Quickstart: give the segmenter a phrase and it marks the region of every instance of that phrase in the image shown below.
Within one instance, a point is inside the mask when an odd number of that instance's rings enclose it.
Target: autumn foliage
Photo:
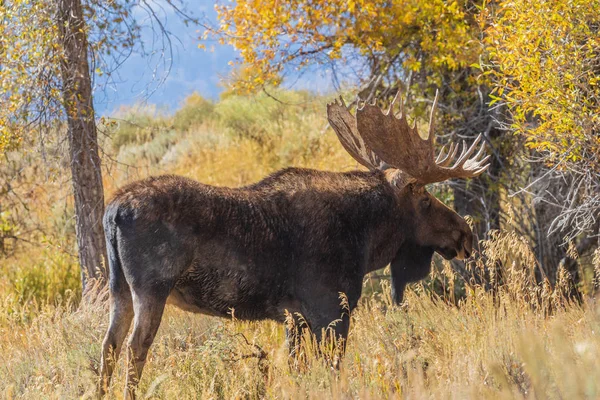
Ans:
[[[437,197],[457,209],[460,193],[472,193],[462,201],[484,214],[480,220],[467,208],[460,211],[482,232],[477,253],[466,264],[435,259],[432,276],[408,289],[407,305],[392,307],[386,271],[379,271],[364,281],[363,297],[352,322],[351,338],[341,371],[333,371],[316,357],[296,371],[289,366],[282,327],[270,322],[250,323],[193,315],[168,307],[140,389],[147,398],[323,398],[327,397],[396,398],[600,398],[599,340],[600,310],[595,299],[600,287],[600,62],[600,0],[430,0],[236,0],[217,3],[218,22],[202,35],[236,47],[239,52],[229,90],[217,102],[194,93],[172,114],[151,106],[121,109],[109,118],[97,119],[103,183],[107,195],[131,180],[164,173],[182,174],[210,185],[237,186],[249,184],[287,166],[343,171],[359,168],[328,128],[324,108],[333,95],[281,89],[301,74],[328,69],[338,95],[358,94],[383,103],[401,87],[412,115],[424,115],[436,90],[441,90],[436,134],[441,144],[483,133],[493,166],[480,180],[433,187]],[[0,0],[0,393],[6,398],[87,398],[95,396],[101,337],[108,321],[108,310],[101,296],[82,299],[80,271],[60,69],[62,57],[54,1]],[[145,4],[171,4],[178,1],[82,0],[90,51],[90,71],[97,84],[111,78],[110,62],[118,64],[135,51],[140,32],[134,11]],[[253,357],[257,345],[267,353],[267,361]],[[123,383],[118,380],[111,389],[116,396]]]
[[[463,2],[438,0],[425,2],[414,0],[343,0],[325,1],[321,0],[287,1],[269,0],[265,1],[251,0],[216,6],[221,24],[217,34],[223,42],[233,45],[240,51],[241,79],[234,81],[234,87],[238,90],[253,91],[267,84],[279,83],[287,69],[296,70],[311,65],[328,66],[352,62],[357,55],[371,61],[370,72],[379,72],[388,68],[401,68],[405,71],[420,71],[423,65],[436,71],[451,70],[467,66],[477,60],[479,45],[476,39],[477,25],[474,21],[478,13],[476,8]]]
[[[306,0],[296,2],[270,0],[266,1],[242,1],[217,5],[221,25],[210,33],[240,50],[239,72],[231,85],[235,91],[252,92],[279,84],[289,76],[311,67],[327,68],[339,86],[343,87],[342,76],[350,70],[355,83],[362,84],[361,97],[370,99],[390,97],[397,86],[416,97],[415,108],[440,88],[443,102],[438,127],[452,137],[471,138],[483,131],[494,154],[490,177],[477,192],[478,199],[485,198],[488,225],[496,228],[504,217],[498,193],[518,191],[513,182],[535,180],[552,168],[553,177],[562,181],[567,187],[559,187],[548,196],[548,192],[531,193],[552,205],[552,233],[560,229],[570,240],[583,232],[598,232],[600,177],[600,1],[539,1],[525,0],[486,2],[436,0],[424,2],[414,0],[338,1]],[[519,158],[537,161],[527,173],[507,167],[519,165]],[[465,212],[478,214],[485,211],[470,208],[474,199],[466,200]],[[564,240],[557,238],[556,246]]]
[[[23,133],[32,119],[47,117],[59,111],[61,94],[55,77],[59,75],[60,66],[58,56],[60,47],[57,41],[57,27],[52,14],[52,9],[47,2],[27,0],[13,0],[0,3],[0,92],[1,96],[0,117],[0,153],[19,142]],[[41,110],[45,111],[41,114],[37,113]]]
[[[530,148],[548,152],[552,163],[576,162],[587,159],[596,170],[600,171],[598,160],[600,156],[600,0],[552,1],[541,1],[517,0],[502,2],[496,12],[496,18],[487,31],[486,45],[497,82],[493,104],[497,101],[504,101],[510,108],[514,121],[512,126],[516,132],[525,135]]]
[[[482,3],[468,1],[366,0],[337,1],[307,0],[296,2],[274,0],[262,1],[249,0],[216,5],[221,26],[213,33],[240,51],[239,61],[242,71],[233,83],[235,89],[250,91],[262,88],[266,84],[277,84],[288,72],[316,64],[328,67],[352,63],[357,55],[378,65],[370,65],[369,72],[375,73],[387,68],[400,68],[405,76],[426,70],[431,83],[440,85],[439,74],[472,66],[481,69],[479,80],[486,80],[491,73],[495,81],[495,88],[490,96],[489,107],[500,101],[505,102],[511,112],[512,126],[516,132],[526,134],[528,147],[552,153],[557,159],[575,159],[599,155],[600,97],[600,2],[579,0],[569,2],[524,0]]]

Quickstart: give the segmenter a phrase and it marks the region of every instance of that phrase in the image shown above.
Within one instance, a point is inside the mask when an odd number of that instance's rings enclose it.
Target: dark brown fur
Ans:
[[[349,325],[349,315],[342,316],[339,294],[346,293],[351,311],[358,304],[364,275],[392,263],[392,275],[395,301],[401,302],[405,284],[428,275],[432,254],[436,250],[448,258],[470,250],[471,232],[464,220],[430,195],[421,187],[410,185],[397,187],[385,172],[359,172],[337,173],[291,168],[280,171],[253,185],[235,189],[209,186],[183,177],[163,176],[135,182],[119,190],[107,207],[104,220],[110,268],[111,322],[104,342],[101,391],[106,387],[130,324],[134,317],[134,329],[129,341],[127,394],[132,395],[142,370],[148,349],[159,326],[165,303],[169,302],[190,311],[226,317],[234,310],[235,318],[247,320],[270,319],[283,322],[285,310],[301,313],[320,340],[323,329],[333,321],[342,318],[333,329],[334,335],[346,339]]]

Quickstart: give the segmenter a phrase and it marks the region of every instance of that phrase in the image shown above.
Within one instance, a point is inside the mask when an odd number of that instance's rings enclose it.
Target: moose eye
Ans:
[[[421,200],[421,207],[425,209],[430,207],[431,203],[431,199],[428,197],[426,197]]]

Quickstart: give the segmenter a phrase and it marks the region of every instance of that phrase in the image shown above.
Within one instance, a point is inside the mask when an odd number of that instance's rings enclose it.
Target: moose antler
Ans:
[[[399,97],[398,92],[386,113],[373,104],[364,104],[358,107],[355,118],[342,103],[341,107],[336,103],[328,105],[328,118],[346,150],[357,160],[371,169],[378,168],[386,164],[403,171],[420,184],[439,182],[453,178],[466,178],[478,176],[490,166],[486,162],[490,156],[484,156],[484,144],[472,158],[471,157],[482,139],[480,134],[469,148],[463,140],[461,153],[454,165],[450,166],[458,151],[459,145],[451,144],[446,155],[444,147],[436,159],[434,148],[434,115],[438,98],[437,92],[431,111],[428,136],[425,140],[419,135],[415,123],[411,129],[402,106],[400,118],[394,115],[394,106]],[[345,121],[343,126],[338,121]],[[374,164],[373,160],[377,160],[378,164]]]
[[[342,97],[340,95],[340,104],[336,99],[333,103],[327,104],[327,113],[329,122],[336,133],[341,143],[348,153],[357,161],[368,168],[372,170],[381,168],[382,162],[380,158],[367,146],[361,136],[358,134],[356,118],[349,112]]]

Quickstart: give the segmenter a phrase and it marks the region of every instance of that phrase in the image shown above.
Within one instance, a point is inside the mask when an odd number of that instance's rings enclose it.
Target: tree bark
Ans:
[[[559,210],[554,209],[546,203],[542,202],[538,202],[532,205],[535,212],[534,229],[534,233],[535,241],[534,250],[536,257],[540,263],[542,268],[547,274],[552,284],[556,283],[557,274],[560,261],[566,255],[566,247],[562,243],[562,237],[557,233],[549,236],[548,230],[552,222],[558,215]],[[574,282],[578,282],[580,277],[577,268],[569,271],[572,275]]]
[[[106,277],[105,265],[106,257],[106,249],[102,223],[104,208],[104,198],[102,177],[92,96],[92,84],[89,68],[86,29],[81,0],[58,0],[58,24],[60,32],[59,38],[63,53],[61,65],[63,98],[68,124],[68,137],[76,222],[76,233],[83,289],[85,293],[87,281],[91,278],[102,279]]]

